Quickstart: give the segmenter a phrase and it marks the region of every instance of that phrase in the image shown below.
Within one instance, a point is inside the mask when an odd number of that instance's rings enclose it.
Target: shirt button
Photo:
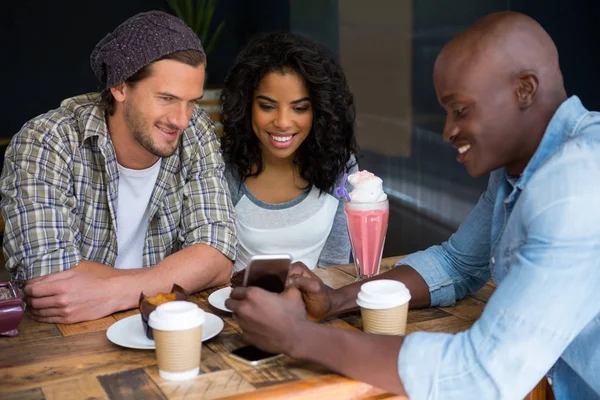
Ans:
[[[495,264],[495,258],[493,257],[491,257],[491,264]]]

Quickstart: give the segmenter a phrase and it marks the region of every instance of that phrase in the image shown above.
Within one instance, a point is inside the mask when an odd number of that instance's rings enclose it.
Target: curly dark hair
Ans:
[[[242,181],[251,176],[258,176],[264,169],[258,140],[252,128],[252,104],[255,91],[264,76],[274,71],[294,71],[302,77],[309,93],[313,111],[312,130],[296,152],[295,162],[299,167],[300,176],[310,184],[325,192],[332,190],[340,176],[347,171],[347,165],[352,155],[358,156],[358,148],[355,136],[355,112],[354,101],[342,69],[327,48],[308,39],[291,33],[265,33],[254,36],[238,55],[234,65],[227,75],[221,97],[223,107],[220,119],[224,128],[221,143],[225,161],[235,169]]]

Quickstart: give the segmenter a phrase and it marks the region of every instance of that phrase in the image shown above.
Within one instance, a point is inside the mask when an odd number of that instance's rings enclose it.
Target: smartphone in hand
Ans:
[[[268,291],[276,293],[280,293],[284,291],[286,281],[291,268],[292,260],[291,256],[287,254],[282,254],[278,255],[257,255],[252,257],[246,268],[244,277],[243,286],[256,286]]]

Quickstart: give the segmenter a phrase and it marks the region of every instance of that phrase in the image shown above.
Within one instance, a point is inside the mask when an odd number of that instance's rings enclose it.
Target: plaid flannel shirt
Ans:
[[[69,269],[86,260],[114,266],[118,253],[117,238],[118,167],[115,151],[109,136],[103,109],[97,105],[100,96],[94,93],[63,100],[59,108],[37,117],[25,124],[6,150],[4,167],[0,178],[1,210],[6,223],[3,247],[7,268],[16,282]],[[234,223],[234,211],[224,177],[224,167],[218,139],[214,132],[214,125],[204,112],[196,108],[188,128],[184,131],[177,151],[170,157],[164,158],[150,201],[150,217],[143,253],[143,267],[155,265],[177,250],[199,243],[212,246],[230,259],[235,260],[237,244]]]

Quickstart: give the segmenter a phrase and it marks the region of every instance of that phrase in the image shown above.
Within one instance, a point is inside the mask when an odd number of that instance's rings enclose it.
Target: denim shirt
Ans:
[[[480,317],[469,330],[456,334],[417,332],[407,336],[400,351],[398,362],[399,374],[411,399],[523,399],[546,374],[551,378],[556,399],[600,399],[600,113],[587,111],[574,95],[562,104],[553,117],[536,152],[520,177],[511,177],[504,168],[491,173],[488,187],[468,217],[447,242],[408,256],[400,262],[416,269],[429,286],[432,306],[447,306],[471,292],[477,291],[492,277],[498,285]]]

